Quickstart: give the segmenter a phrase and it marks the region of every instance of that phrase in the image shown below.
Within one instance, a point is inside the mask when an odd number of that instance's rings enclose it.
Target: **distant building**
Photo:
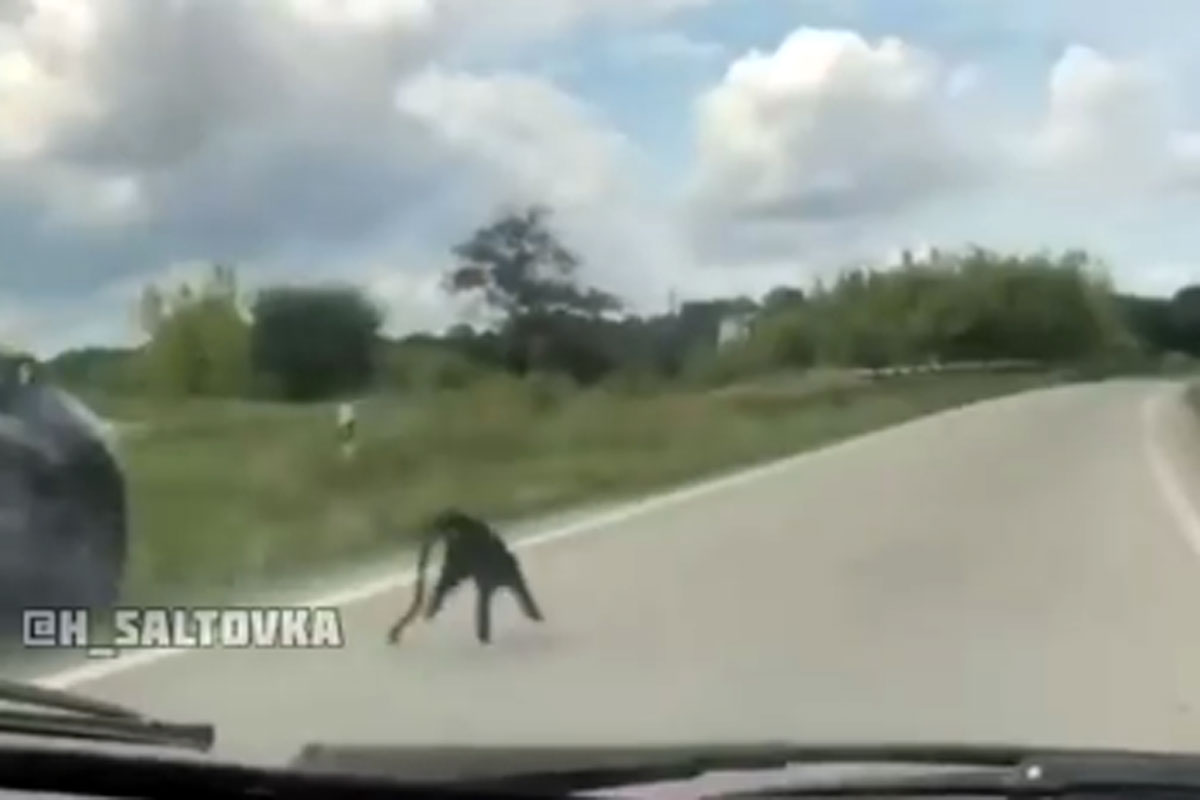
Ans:
[[[717,333],[717,348],[722,348],[744,340],[749,337],[753,315],[745,313],[727,315],[720,320]]]
[[[695,347],[719,348],[746,338],[750,332],[751,324],[759,309],[756,304],[742,300],[697,300],[683,303],[676,319],[676,342],[679,349],[690,350]]]

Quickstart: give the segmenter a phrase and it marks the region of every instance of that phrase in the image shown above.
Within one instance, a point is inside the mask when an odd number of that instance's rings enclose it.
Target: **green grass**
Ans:
[[[803,450],[976,400],[1046,385],[1056,378],[1037,374],[969,374],[901,378],[877,382],[828,375],[805,379],[781,379],[720,391],[669,391],[646,395],[602,391],[574,392],[546,383],[496,379],[459,392],[372,399],[360,411],[361,449],[353,463],[341,460],[334,440],[332,407],[193,401],[168,407],[128,402],[96,403],[100,410],[149,423],[121,445],[130,481],[133,544],[125,602],[158,602],[223,597],[269,580],[363,559],[395,545],[435,510],[453,503],[498,520],[563,509],[584,502],[612,500]]]

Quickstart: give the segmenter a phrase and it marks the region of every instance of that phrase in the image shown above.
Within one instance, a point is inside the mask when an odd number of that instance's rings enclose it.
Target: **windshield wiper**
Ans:
[[[831,778],[791,781],[763,778],[772,787],[758,792],[727,792],[713,797],[888,794],[915,796],[977,794],[1003,796],[1062,794],[1087,789],[1137,792],[1167,789],[1200,789],[1200,757],[1121,750],[1047,748],[995,745],[822,745],[759,744],[709,747],[508,749],[502,748],[384,748],[309,746],[291,765],[304,770],[393,777],[479,791],[512,791],[556,795],[693,779],[713,773],[783,770],[800,766],[854,765],[865,769]],[[865,767],[924,767],[917,774],[878,773]]]
[[[215,739],[215,730],[212,725],[171,723],[150,718],[135,710],[68,692],[0,679],[0,703],[29,705],[37,708],[71,712],[66,714],[0,709],[0,734],[74,738],[119,743],[178,747],[203,751],[211,749]]]
[[[550,791],[598,789],[626,785],[685,780],[711,772],[783,769],[796,764],[861,763],[889,763],[1007,767],[1017,763],[1031,752],[1020,748],[947,746],[801,746],[785,744],[765,743],[740,745],[607,748],[506,748],[468,747],[405,748],[310,745],[291,763],[296,769],[393,776],[413,780],[476,786],[512,786],[545,788]]]
[[[1095,751],[1072,754],[1048,752],[1041,755],[1032,755],[1011,766],[971,770],[962,769],[922,775],[869,777],[865,775],[775,782],[761,789],[721,793],[709,797],[732,798],[830,796],[985,796],[1026,797],[1168,795],[1182,794],[1190,796],[1200,793],[1200,757],[1191,755]]]

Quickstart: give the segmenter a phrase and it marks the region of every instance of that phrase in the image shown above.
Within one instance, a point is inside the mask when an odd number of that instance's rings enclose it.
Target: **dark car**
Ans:
[[[71,394],[40,380],[31,361],[0,355],[0,612],[6,620],[28,607],[108,607],[117,601],[127,549],[127,504],[125,481],[115,453],[108,440],[103,422]]]

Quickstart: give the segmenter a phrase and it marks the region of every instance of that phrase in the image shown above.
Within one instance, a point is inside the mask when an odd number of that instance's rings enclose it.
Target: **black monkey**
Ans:
[[[445,544],[445,551],[442,569],[424,616],[428,620],[436,616],[448,595],[468,579],[475,581],[477,592],[476,619],[476,633],[480,643],[489,644],[491,636],[491,602],[493,594],[499,589],[512,590],[526,617],[541,622],[543,616],[529,589],[519,562],[500,536],[487,524],[456,509],[447,509],[436,516],[422,542],[418,557],[417,578],[412,602],[408,610],[389,630],[388,641],[395,644],[404,630],[416,617],[424,600],[426,588],[426,571],[433,547],[439,540]]]

